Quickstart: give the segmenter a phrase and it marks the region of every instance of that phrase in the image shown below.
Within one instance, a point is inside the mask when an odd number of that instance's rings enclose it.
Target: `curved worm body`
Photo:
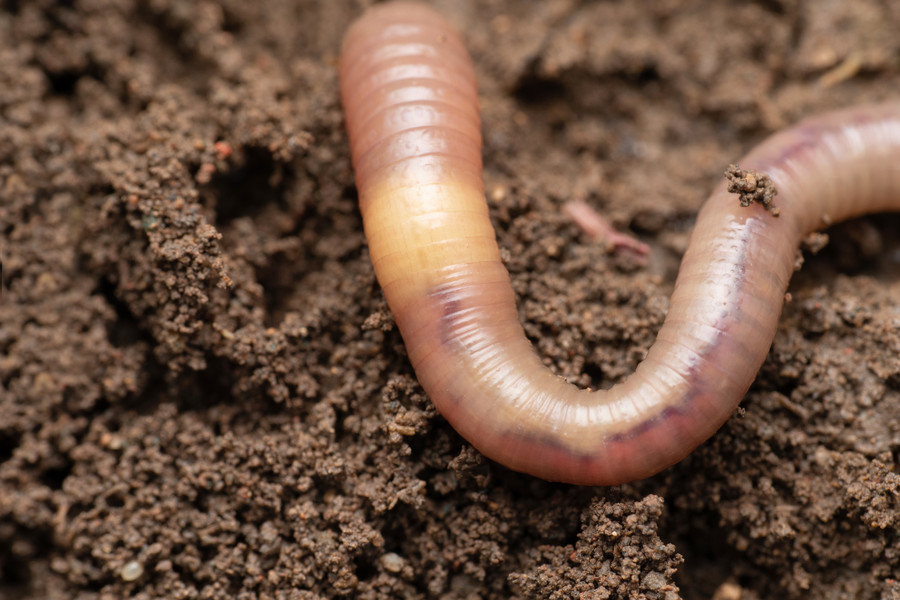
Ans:
[[[767,173],[778,187],[779,218],[757,205],[745,208],[721,184],[701,210],[678,276],[667,317],[649,354],[629,379],[607,391],[581,391],[550,372],[536,356],[518,320],[513,291],[488,216],[481,174],[481,139],[475,73],[461,39],[448,23],[425,6],[398,3],[374,7],[351,27],[344,42],[340,69],[341,89],[366,234],[375,271],[400,330],[421,385],[447,420],[483,454],[511,468],[551,480],[608,486],[649,476],[680,460],[723,425],[750,386],[770,347],[800,239],[825,224],[869,212],[900,210],[900,102],[850,109],[810,119],[769,138],[739,162],[741,166]]]

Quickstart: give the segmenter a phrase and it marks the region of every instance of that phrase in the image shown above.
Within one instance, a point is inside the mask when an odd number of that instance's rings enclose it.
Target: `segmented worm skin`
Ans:
[[[900,102],[855,108],[812,118],[769,138],[738,163],[767,173],[778,187],[779,218],[757,205],[745,208],[721,184],[701,210],[680,270],[665,322],[648,354],[631,377],[607,391],[580,390],[550,372],[538,358],[519,323],[510,278],[501,260],[483,191],[480,122],[474,71],[460,37],[446,21],[425,6],[404,3],[375,6],[354,24],[345,37],[340,68],[341,91],[366,234],[375,271],[397,323],[421,385],[446,419],[483,454],[509,467],[546,479],[582,484],[611,485],[649,476],[680,460],[721,427],[745,394],[770,348],[800,239],[824,224],[871,212],[900,209]]]

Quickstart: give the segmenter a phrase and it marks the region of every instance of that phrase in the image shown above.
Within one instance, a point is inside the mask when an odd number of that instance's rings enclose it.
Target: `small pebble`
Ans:
[[[141,577],[144,571],[143,565],[137,561],[130,561],[123,566],[120,575],[124,581],[129,582],[134,581]]]
[[[382,565],[385,570],[393,573],[397,573],[401,571],[405,563],[404,559],[396,553],[389,552],[382,555],[380,559]]]

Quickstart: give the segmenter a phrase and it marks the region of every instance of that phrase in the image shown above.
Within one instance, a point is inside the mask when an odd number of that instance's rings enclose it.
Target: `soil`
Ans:
[[[417,383],[368,261],[339,103],[335,67],[342,34],[366,1],[0,0],[0,229],[3,293],[0,308],[0,598],[482,598],[689,599],[900,598],[900,219],[893,214],[831,228],[830,243],[796,274],[771,353],[741,408],[716,436],[683,462],[646,482],[596,489],[547,483],[509,471],[481,457],[438,416]],[[608,386],[629,374],[652,342],[663,316],[695,213],[728,165],[772,131],[821,110],[891,97],[900,87],[900,3],[893,0],[634,1],[622,2],[443,0],[434,3],[460,26],[473,55],[482,90],[486,192],[528,333],[548,367],[583,386]],[[652,247],[645,265],[580,234],[561,208],[568,199],[583,200]]]

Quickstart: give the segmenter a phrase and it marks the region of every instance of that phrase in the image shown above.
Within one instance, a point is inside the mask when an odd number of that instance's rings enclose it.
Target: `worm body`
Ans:
[[[740,161],[740,166],[766,172],[778,187],[779,218],[758,205],[744,208],[720,185],[701,210],[678,276],[668,313],[656,341],[634,374],[608,391],[579,390],[543,367],[518,321],[514,295],[488,216],[481,174],[481,140],[476,83],[471,61],[456,31],[438,15],[421,5],[398,3],[371,8],[347,33],[340,62],[341,90],[365,229],[373,264],[423,389],[456,430],[487,456],[511,468],[551,480],[608,486],[649,476],[680,460],[722,426],[749,388],[771,345],[800,239],[825,224],[871,212],[900,209],[900,102],[849,109],[809,119],[768,139]]]

